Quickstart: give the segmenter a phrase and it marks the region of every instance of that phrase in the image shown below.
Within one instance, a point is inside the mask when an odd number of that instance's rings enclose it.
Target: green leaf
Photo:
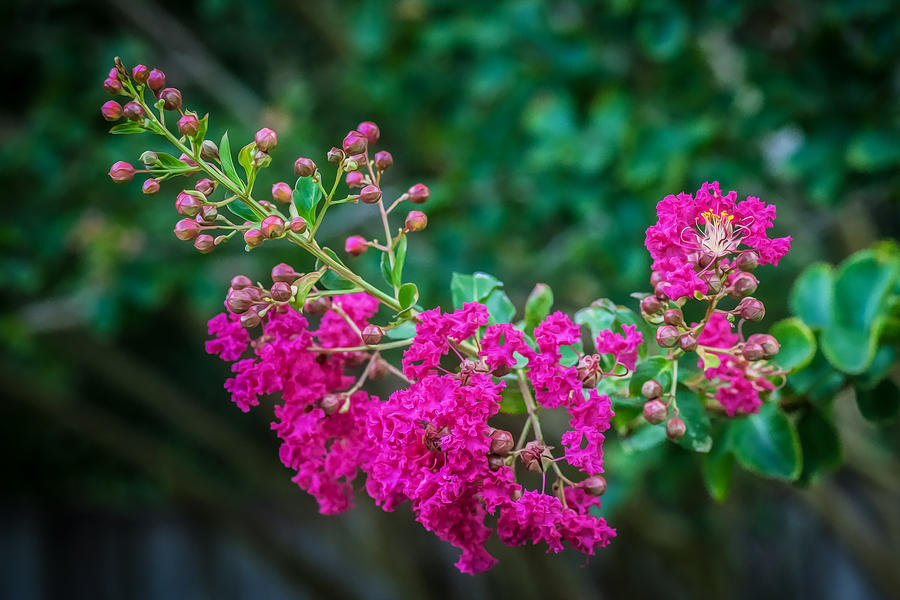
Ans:
[[[681,446],[692,451],[704,453],[709,452],[713,442],[710,433],[710,421],[707,415],[703,404],[694,392],[686,389],[679,388],[676,393],[677,404],[679,411],[679,416],[684,422],[686,426],[685,435],[678,441]]]
[[[498,323],[508,323],[513,321],[516,312],[515,307],[505,292],[499,289],[495,289],[483,303],[488,310],[489,316],[489,323],[493,324]]]
[[[661,444],[667,439],[666,436],[665,427],[661,425],[653,426],[648,424],[640,427],[632,435],[622,440],[622,448],[627,453],[643,452]]]
[[[238,156],[238,161],[244,170],[249,181],[255,173],[255,169],[252,165],[253,156],[256,146],[255,142],[251,142],[240,149]]]
[[[144,133],[148,131],[141,123],[133,122],[125,122],[114,126],[108,131],[112,134],[122,135],[123,134],[131,134]]]
[[[525,309],[525,329],[526,333],[532,333],[535,327],[548,316],[552,307],[554,299],[553,292],[547,284],[539,283],[533,289],[526,300]]]
[[[877,343],[877,337],[876,332],[834,324],[822,332],[821,339],[821,347],[823,353],[830,363],[843,372],[854,374],[859,374],[866,370],[873,360]]]
[[[401,235],[394,249],[395,260],[393,269],[391,273],[392,281],[394,287],[399,287],[402,282],[402,274],[407,252],[407,235]]]
[[[462,274],[454,272],[451,278],[451,292],[454,308],[461,308],[464,302],[479,302],[483,303],[494,290],[503,286],[501,282],[494,277],[485,273],[477,272],[471,275]]]
[[[320,279],[321,275],[319,271],[313,271],[313,272],[305,274],[293,282],[292,287],[296,287],[296,292],[292,302],[294,306],[298,311],[302,311],[304,304],[309,293],[312,288]]]
[[[236,216],[244,221],[247,221],[257,223],[261,221],[262,217],[258,216],[246,203],[239,199],[235,199],[227,205],[227,208]]]
[[[401,312],[414,306],[418,299],[419,293],[416,285],[412,283],[408,283],[401,285],[398,291],[398,300],[401,306]]]
[[[802,456],[797,432],[790,420],[778,407],[776,403],[767,403],[762,406],[759,413],[738,418],[732,422],[730,433],[736,459],[744,468],[761,476],[793,482],[800,475],[802,467]]]
[[[664,357],[656,356],[647,359],[638,363],[629,383],[629,394],[634,397],[639,397],[644,383],[649,380],[656,380],[666,391],[670,388],[672,379],[671,375],[672,363]]]
[[[194,138],[198,143],[202,143],[205,137],[208,127],[208,122],[209,114],[207,113],[206,115],[198,120],[199,124],[198,133]]]
[[[833,470],[839,467],[842,461],[842,449],[838,432],[833,422],[825,417],[818,409],[810,407],[802,416],[798,422],[797,430],[803,453],[803,468],[800,480],[806,483],[815,480],[824,470]]]
[[[596,338],[601,330],[611,329],[616,318],[615,312],[602,308],[594,306],[590,306],[580,310],[575,313],[574,318],[575,323],[579,325],[587,324],[591,332],[592,338]]]
[[[238,184],[239,184],[243,190],[243,183],[239,177],[234,166],[233,159],[231,152],[230,144],[227,131],[223,135],[219,147],[220,162],[224,171],[224,172],[229,179]]]
[[[701,469],[705,486],[713,499],[719,502],[725,501],[729,492],[733,473],[734,456],[731,450],[730,437],[726,431],[715,439],[709,452],[701,457]]]
[[[870,389],[876,386],[886,377],[897,358],[897,350],[890,346],[882,346],[877,349],[872,362],[866,371],[857,378],[856,383],[857,386],[864,389]]]
[[[831,317],[833,301],[833,284],[834,276],[832,266],[826,263],[816,263],[806,268],[796,280],[792,287],[789,298],[789,303],[791,311],[811,327],[818,328],[827,326],[831,321]]]
[[[380,266],[381,274],[384,280],[389,286],[393,286],[393,277],[391,271],[388,254],[382,251],[380,259]]]
[[[775,360],[784,370],[798,370],[809,364],[815,355],[817,347],[815,337],[809,327],[797,317],[792,317],[775,323],[769,333],[776,338],[781,345],[780,350]]]
[[[900,409],[900,390],[894,382],[889,379],[885,379],[873,389],[869,390],[856,389],[857,405],[861,414],[868,420],[880,424],[889,423],[896,418]]]
[[[339,289],[350,289],[356,287],[354,283],[347,280],[340,276],[329,268],[320,279],[323,287],[334,290]],[[343,263],[332,249],[323,246],[322,251],[328,255],[333,260],[342,266]],[[324,265],[317,259],[316,266],[317,271]]]
[[[522,414],[527,413],[527,408],[520,388],[516,385],[507,385],[502,392],[500,407],[500,412],[508,414]]]
[[[721,358],[718,353],[710,352],[703,348],[698,347],[697,352],[698,356],[703,363],[702,370],[717,368],[721,363]]]
[[[293,197],[294,202],[301,216],[310,224],[314,224],[316,216],[316,207],[322,197],[322,192],[318,184],[314,181],[312,176],[298,178],[294,186]]]
[[[403,321],[405,322],[385,331],[386,336],[391,339],[407,339],[412,338],[415,334],[415,324],[411,321]]]
[[[159,168],[176,171],[183,170],[191,170],[195,169],[185,162],[165,152],[157,152],[158,162],[153,168]]]

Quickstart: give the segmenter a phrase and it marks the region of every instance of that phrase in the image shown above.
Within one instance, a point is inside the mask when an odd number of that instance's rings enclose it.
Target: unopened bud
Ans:
[[[339,410],[345,402],[345,397],[340,394],[326,394],[320,401],[320,407],[322,408],[326,415],[332,415],[338,412]]]
[[[114,95],[119,94],[122,90],[122,86],[118,79],[112,78],[107,78],[104,82],[104,89],[109,93]]]
[[[499,429],[495,429],[491,434],[490,452],[494,454],[503,456],[509,453],[514,448],[514,439],[511,432]]]
[[[487,458],[489,469],[493,472],[495,472],[502,468],[505,464],[505,458],[496,454],[488,454]]]
[[[345,242],[345,251],[352,256],[359,256],[365,252],[368,248],[368,242],[361,236],[355,235],[347,238]]]
[[[510,373],[511,373],[512,368],[505,364],[501,364],[494,368],[491,374],[496,377],[500,378],[504,377]]]
[[[655,380],[649,380],[644,382],[641,388],[641,394],[646,398],[650,400],[660,398],[663,393],[663,389],[660,383]]]
[[[698,341],[696,337],[689,333],[684,333],[679,339],[679,347],[685,352],[692,352],[696,350],[698,346]]]
[[[261,230],[264,237],[268,239],[273,239],[281,236],[284,234],[285,224],[283,218],[277,215],[271,215],[264,218],[261,223]]]
[[[646,402],[643,407],[643,416],[648,423],[655,425],[663,422],[666,418],[668,414],[668,406],[661,400],[657,398]]]
[[[177,127],[180,133],[188,137],[193,137],[197,135],[199,131],[199,121],[195,115],[185,114],[177,121]]]
[[[780,344],[775,337],[768,334],[754,334],[748,337],[748,343],[759,344],[764,352],[764,358],[771,358],[778,354],[780,350]]]
[[[663,282],[664,279],[660,272],[652,271],[650,278],[650,286],[655,289],[658,284]]]
[[[361,201],[368,204],[374,204],[380,201],[382,197],[382,192],[376,185],[367,185],[361,189],[359,196]]]
[[[266,152],[258,149],[253,154],[251,162],[251,166],[258,168],[263,168],[267,167],[271,163],[271,159],[270,155]]]
[[[753,251],[748,251],[740,253],[736,260],[736,265],[739,270],[747,272],[754,270],[759,265],[759,257],[757,253]]]
[[[305,232],[308,224],[304,218],[299,216],[292,218],[289,225],[289,229],[294,233],[301,234]]]
[[[544,459],[551,460],[553,455],[550,455],[549,450],[543,443],[537,440],[532,440],[526,444],[519,454],[520,459],[527,470],[534,472],[542,472],[544,469]]]
[[[277,136],[276,132],[269,128],[261,128],[255,135],[254,139],[258,149],[264,152],[268,152],[276,147],[277,143]]]
[[[146,82],[149,76],[149,70],[144,64],[139,64],[132,68],[132,76],[135,82],[142,84]]]
[[[758,284],[757,278],[752,274],[748,272],[741,272],[735,277],[729,290],[730,296],[737,298],[743,298],[752,294],[757,290]]]
[[[178,214],[188,217],[194,217],[200,212],[201,202],[194,196],[183,191],[176,196],[175,207]]]
[[[199,251],[204,254],[209,253],[214,249],[215,245],[215,239],[211,235],[205,234],[200,234],[196,239],[194,243],[195,248]]]
[[[251,329],[256,327],[261,324],[261,319],[258,312],[255,310],[250,310],[240,316],[240,323],[243,328],[247,329]]]
[[[311,300],[309,300],[304,303],[303,312],[312,315],[322,315],[329,310],[331,303],[328,297],[322,297]]]
[[[220,156],[218,147],[212,140],[204,140],[201,146],[200,157],[204,160],[210,161],[211,160],[219,160]]]
[[[147,84],[154,92],[158,92],[164,88],[166,79],[164,73],[158,69],[152,69],[148,75]]]
[[[164,102],[163,107],[165,110],[174,111],[179,109],[182,104],[182,96],[179,90],[175,88],[165,88],[160,92],[159,97]]]
[[[101,113],[104,119],[108,121],[116,121],[123,117],[123,108],[118,102],[111,100],[104,103],[101,108]]]
[[[260,229],[256,228],[252,228],[244,231],[244,240],[248,247],[252,248],[257,247],[261,245],[265,239]]]
[[[142,185],[142,193],[149,195],[155,194],[160,190],[160,185],[158,181],[153,178],[148,178]]]
[[[139,121],[143,119],[145,115],[144,109],[142,107],[139,103],[133,101],[125,104],[123,108],[123,116],[130,121]]]
[[[369,146],[374,145],[380,137],[380,131],[377,125],[370,121],[366,121],[359,124],[356,130],[361,133],[366,137]]]
[[[365,152],[368,144],[368,141],[365,135],[357,131],[350,131],[345,137],[342,143],[342,147],[345,153],[349,155],[359,154]]]
[[[182,219],[177,222],[174,228],[174,233],[180,240],[187,241],[195,240],[199,235],[201,230],[199,224],[192,219],[186,219]]]
[[[379,380],[385,377],[390,371],[385,361],[379,358],[373,361],[372,362],[369,367],[369,378],[373,380]]]
[[[229,310],[236,314],[241,314],[249,310],[255,303],[254,295],[247,289],[240,289],[236,290],[232,289],[226,297],[226,305]]]
[[[675,326],[683,325],[684,323],[682,311],[678,308],[671,308],[666,310],[663,314],[663,319],[665,324]]]
[[[424,203],[428,200],[430,193],[429,187],[421,183],[417,183],[408,189],[408,197],[411,202],[418,204]]]
[[[310,158],[301,157],[296,159],[294,166],[294,172],[299,177],[308,177],[313,175],[316,170],[316,165]]]
[[[362,340],[365,345],[372,346],[379,344],[381,342],[383,335],[383,330],[378,326],[370,324],[365,327],[362,332]]]
[[[696,260],[699,267],[705,268],[711,264],[715,260],[716,256],[713,252],[705,251],[701,251],[697,256]]]
[[[143,164],[148,167],[156,165],[159,161],[157,153],[152,151],[146,151],[141,154],[140,160]]]
[[[271,277],[274,282],[284,282],[289,283],[294,281],[300,274],[295,271],[292,266],[285,263],[281,263],[274,266],[271,271]]]
[[[361,188],[365,185],[364,182],[364,176],[362,172],[358,171],[353,171],[346,174],[345,179],[347,186],[352,189],[356,189]]]
[[[747,297],[742,300],[735,309],[743,319],[750,321],[759,321],[763,319],[765,315],[765,308],[762,302],[752,297]]]
[[[765,355],[765,353],[761,345],[757,343],[750,343],[749,341],[743,345],[741,349],[741,353],[744,359],[748,361],[755,361],[763,359]]]
[[[683,420],[678,417],[671,417],[666,424],[666,434],[669,439],[674,441],[683,437],[686,432],[686,426]]]
[[[424,230],[428,223],[427,217],[423,212],[414,210],[409,212],[405,220],[405,227],[408,231],[413,232]]]
[[[590,476],[580,483],[580,487],[582,487],[587,494],[597,497],[601,496],[605,493],[607,486],[606,480],[601,476]]]
[[[270,294],[273,300],[280,302],[286,302],[290,300],[292,296],[291,286],[288,283],[279,281],[274,283],[270,289]]]
[[[344,157],[344,153],[341,149],[336,147],[332,147],[332,149],[328,151],[327,155],[327,159],[329,163],[337,165],[342,161]]]
[[[240,290],[249,287],[253,286],[253,282],[249,277],[242,275],[238,275],[233,277],[230,283],[230,288],[233,290]]]
[[[657,299],[661,301],[665,301],[669,297],[665,292],[666,287],[669,285],[664,281],[657,284],[654,289],[654,295]]]
[[[216,206],[212,205],[202,205],[199,214],[195,217],[201,224],[213,224],[217,221],[218,213]]]
[[[281,203],[288,203],[292,201],[293,196],[293,192],[290,186],[284,182],[279,182],[272,185],[272,196],[275,201]]]
[[[113,164],[109,171],[109,175],[112,180],[118,183],[123,183],[131,181],[134,177],[135,171],[134,167],[130,163],[123,161],[118,161]]]
[[[375,154],[374,160],[374,164],[376,168],[380,171],[385,171],[393,165],[393,158],[390,152],[386,151],[380,151]]]
[[[705,273],[701,276],[701,280],[705,282],[708,288],[708,292],[715,294],[718,294],[723,288],[723,284],[719,276],[715,273],[710,271],[710,272]]]
[[[641,301],[641,311],[648,315],[654,315],[659,313],[662,309],[662,303],[653,295],[644,297]]]
[[[664,348],[670,348],[674,347],[679,343],[680,333],[676,327],[669,325],[663,325],[658,328],[655,335],[658,345]]]

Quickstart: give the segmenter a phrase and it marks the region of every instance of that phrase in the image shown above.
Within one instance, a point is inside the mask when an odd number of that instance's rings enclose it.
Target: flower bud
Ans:
[[[368,243],[362,236],[356,235],[347,238],[345,242],[345,251],[352,256],[359,256],[365,252],[368,248]]]
[[[148,178],[142,185],[142,193],[149,195],[155,194],[160,190],[160,185],[158,181],[153,178]]]
[[[159,160],[157,153],[152,151],[146,151],[141,154],[140,161],[146,166],[151,167],[157,164]]]
[[[200,156],[203,160],[219,160],[219,150],[217,145],[212,140],[204,140],[201,145]]]
[[[118,79],[114,78],[107,78],[104,82],[104,89],[109,93],[114,95],[119,94],[122,90],[122,86]]]
[[[428,223],[427,217],[423,212],[414,210],[409,212],[405,220],[405,227],[407,231],[414,232],[420,231],[425,229]]]
[[[381,342],[383,335],[383,330],[378,326],[370,324],[365,327],[362,332],[362,340],[365,345],[372,346],[379,344]]]
[[[218,213],[216,206],[212,205],[202,205],[199,213],[195,219],[202,224],[213,224],[217,221]]]
[[[660,383],[655,380],[649,380],[644,382],[641,388],[641,394],[646,398],[651,400],[659,398],[663,395],[663,389]]]
[[[723,285],[721,279],[716,273],[710,271],[703,274],[700,278],[707,284],[708,292],[713,294],[717,294],[722,291]]]
[[[268,211],[274,211],[275,209],[275,205],[271,202],[267,200],[259,200],[259,204],[265,209]]]
[[[689,333],[684,333],[679,339],[679,346],[683,352],[692,352],[696,350],[698,346],[698,341],[696,337]]]
[[[654,289],[654,295],[658,300],[663,301],[668,299],[667,293],[666,295],[665,290],[668,285],[665,281],[658,283]]]
[[[359,124],[356,130],[367,138],[367,144],[370,146],[376,143],[380,136],[380,131],[377,125],[370,121],[366,121]]]
[[[375,380],[379,380],[385,377],[390,371],[386,363],[383,359],[377,359],[372,361],[369,367],[369,379]]]
[[[245,231],[243,235],[245,243],[251,248],[260,246],[263,242],[265,238],[259,228],[252,228]]]
[[[658,398],[646,402],[643,407],[643,415],[646,421],[651,424],[654,425],[661,423],[665,420],[668,414],[668,405]]]
[[[196,239],[194,243],[195,248],[199,251],[204,254],[209,253],[213,250],[215,246],[215,242],[214,238],[210,235],[206,234],[200,234]]]
[[[261,128],[255,135],[255,142],[258,149],[264,152],[268,152],[276,147],[277,143],[277,136],[276,132],[269,128]]]
[[[289,229],[294,233],[301,234],[305,232],[307,228],[307,224],[306,220],[302,217],[297,216],[292,219],[289,224]]]
[[[149,70],[144,64],[139,64],[132,68],[132,76],[135,82],[142,84],[146,82],[149,76]]]
[[[159,92],[163,87],[164,89],[166,79],[164,73],[158,69],[152,69],[148,76],[147,83],[148,87],[155,92]]]
[[[182,104],[182,96],[179,90],[175,88],[165,88],[160,93],[159,98],[164,101],[163,107],[165,110],[174,111],[179,109]]]
[[[642,312],[648,315],[654,315],[659,313],[662,309],[662,303],[654,296],[650,295],[645,297],[641,300],[641,308]]]
[[[382,197],[382,192],[376,185],[367,185],[360,191],[359,197],[362,202],[369,204],[374,204],[379,202]]]
[[[753,251],[747,251],[741,253],[737,258],[735,263],[738,269],[742,271],[747,272],[754,270],[759,265],[759,257],[757,253]]]
[[[352,189],[356,189],[361,188],[365,185],[364,182],[364,175],[359,171],[353,171],[346,174],[345,179],[347,186]]]
[[[671,308],[666,310],[663,314],[663,320],[665,324],[675,326],[684,325],[683,315],[680,308]]]
[[[294,172],[299,177],[308,177],[313,175],[316,170],[316,165],[310,158],[301,157],[296,159],[294,166]]]
[[[741,272],[735,277],[729,290],[730,296],[737,298],[743,298],[752,294],[757,290],[758,284],[758,280],[753,274],[746,272]]]
[[[755,361],[763,359],[765,355],[763,348],[760,344],[748,342],[749,341],[743,345],[741,349],[741,353],[744,359],[748,361]]]
[[[365,152],[369,141],[365,135],[357,131],[350,131],[345,137],[342,143],[342,147],[345,153],[349,155],[359,154]]]
[[[366,158],[364,154],[357,154],[349,156],[344,160],[343,165],[344,170],[349,172],[353,172],[358,170],[362,168],[366,163]]]
[[[408,193],[409,200],[414,203],[419,204],[426,202],[429,199],[430,191],[428,187],[421,183],[418,183],[409,188]]]
[[[533,472],[542,472],[544,469],[544,459],[552,459],[549,449],[541,442],[537,440],[532,440],[526,444],[520,453],[519,456],[526,469]]]
[[[113,164],[109,172],[109,175],[112,180],[118,183],[123,183],[131,181],[133,178],[135,173],[135,169],[130,163],[122,161],[118,161]]]
[[[199,131],[199,121],[195,115],[185,114],[177,121],[177,127],[180,133],[188,137],[193,137],[197,135]]]
[[[505,464],[506,459],[503,457],[496,454],[488,454],[487,458],[489,469],[493,472],[495,472],[502,468]]]
[[[275,201],[281,203],[291,203],[293,196],[293,191],[287,183],[283,182],[279,182],[272,185],[272,196]]]
[[[304,303],[303,312],[310,315],[323,315],[331,306],[331,302],[329,298],[325,297],[321,297],[313,300],[309,300]]]
[[[185,218],[178,221],[175,226],[174,231],[175,235],[181,240],[186,241],[191,241],[196,239],[199,235],[201,230],[199,224],[192,219]]]
[[[183,191],[176,197],[175,207],[178,214],[188,217],[194,217],[200,212],[201,202],[194,196]]]
[[[230,289],[235,290],[240,290],[249,287],[253,286],[253,282],[249,277],[242,275],[238,275],[233,277],[230,283]]]
[[[253,154],[251,162],[251,166],[258,168],[266,168],[271,161],[271,157],[267,152],[260,150],[256,150]]]
[[[140,104],[132,101],[125,104],[123,108],[123,116],[130,121],[139,121],[143,119],[145,115],[144,110]]]
[[[650,286],[655,289],[658,285],[664,281],[664,280],[660,272],[652,271],[650,279]]]
[[[104,119],[108,121],[116,121],[123,117],[123,108],[118,102],[111,100],[104,103],[101,108],[101,113]]]
[[[771,358],[776,355],[777,355],[780,349],[780,344],[775,337],[768,334],[754,334],[748,337],[748,343],[759,344],[764,352],[764,358]]]
[[[716,257],[715,253],[708,251],[700,251],[697,256],[696,261],[699,267],[704,268],[708,266],[714,261]]]
[[[215,190],[216,184],[210,179],[206,178],[202,178],[195,183],[194,189],[202,194],[206,197],[209,197]]]
[[[332,415],[338,412],[345,402],[346,400],[342,394],[326,394],[319,402],[321,408],[322,408],[326,415]]]
[[[271,277],[274,282],[284,282],[289,283],[294,281],[300,274],[295,271],[292,266],[285,263],[281,263],[274,266],[271,271]]]
[[[683,420],[678,417],[673,417],[666,422],[666,434],[669,439],[674,441],[683,437],[686,432],[686,426]]]
[[[762,302],[752,297],[747,297],[742,300],[735,309],[740,315],[744,319],[755,322],[763,319],[765,315],[765,308]]]
[[[441,442],[442,438],[449,434],[449,428],[445,426],[439,429],[432,423],[427,423],[423,437],[423,443],[431,452],[441,452]]]
[[[579,484],[587,494],[597,497],[601,496],[605,493],[607,486],[606,480],[601,476],[592,476],[587,478]]]
[[[342,150],[336,147],[332,147],[332,149],[328,151],[327,155],[327,159],[329,163],[337,165],[343,160],[344,154]]]
[[[676,327],[669,325],[661,325],[656,332],[656,340],[659,346],[666,348],[670,348],[674,347],[679,343],[680,333]]]
[[[191,157],[184,153],[179,156],[179,160],[192,167],[197,168],[198,165]]]
[[[514,439],[511,432],[499,429],[495,429],[491,434],[490,453],[503,456],[509,453],[514,448]]]
[[[253,294],[247,289],[230,290],[226,298],[226,305],[229,310],[236,314],[241,314],[249,310],[256,302]]]
[[[376,168],[380,171],[385,171],[393,165],[393,158],[390,152],[386,151],[380,151],[375,154],[374,160],[374,164]]]
[[[280,281],[273,283],[270,289],[270,294],[273,300],[280,302],[286,302],[290,300],[293,295],[290,284]]]
[[[271,215],[264,218],[261,223],[261,230],[264,237],[270,239],[280,237],[284,234],[285,226],[283,218],[277,215]]]
[[[251,329],[260,325],[261,323],[261,319],[258,312],[255,310],[250,310],[240,316],[240,323],[243,328],[247,329]]]

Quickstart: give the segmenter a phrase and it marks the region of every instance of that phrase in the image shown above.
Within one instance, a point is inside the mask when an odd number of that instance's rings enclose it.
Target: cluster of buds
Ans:
[[[273,268],[271,274],[273,284],[267,289],[261,285],[253,283],[251,279],[242,275],[235,276],[231,281],[225,302],[229,311],[240,316],[240,322],[246,328],[252,328],[258,326],[270,310],[285,310],[288,304],[294,299],[297,289],[292,283],[301,276],[290,266],[282,262]]]
[[[642,385],[641,394],[646,400],[643,407],[643,416],[648,423],[655,425],[666,422],[666,433],[668,438],[674,441],[680,439],[686,432],[686,423],[676,414],[669,418],[669,410],[671,402],[671,396],[667,397],[660,383],[655,380],[648,380]]]

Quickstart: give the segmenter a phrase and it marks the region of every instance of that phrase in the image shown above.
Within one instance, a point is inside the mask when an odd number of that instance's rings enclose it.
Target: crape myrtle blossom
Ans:
[[[723,195],[717,182],[703,184],[694,196],[686,193],[666,196],[657,206],[658,222],[647,229],[645,244],[653,260],[652,269],[661,276],[661,289],[672,300],[692,296],[696,292],[707,294],[708,287],[702,276],[715,261],[751,250],[757,252],[759,265],[776,264],[790,249],[791,237],[769,238],[767,232],[773,225],[777,213],[774,205],[764,203],[758,198],[750,197],[738,202],[736,191],[731,191]]]
[[[598,354],[613,354],[616,364],[621,364],[629,371],[634,371],[638,355],[638,348],[643,341],[642,333],[637,331],[637,325],[622,325],[623,334],[618,334],[608,330],[599,331],[596,340],[596,346]]]

